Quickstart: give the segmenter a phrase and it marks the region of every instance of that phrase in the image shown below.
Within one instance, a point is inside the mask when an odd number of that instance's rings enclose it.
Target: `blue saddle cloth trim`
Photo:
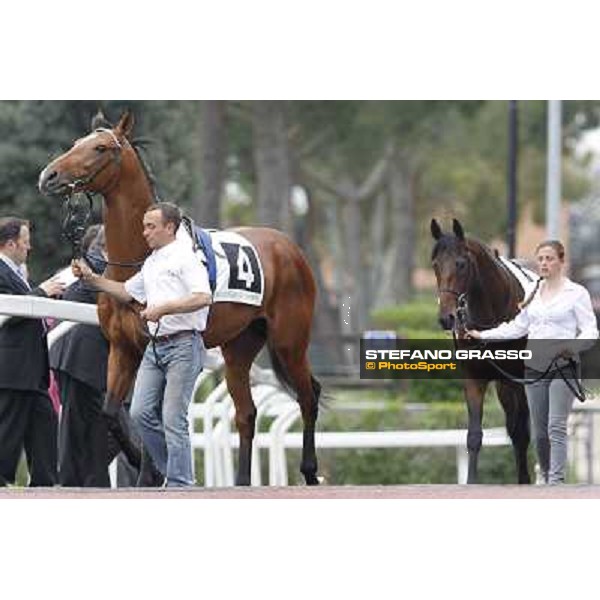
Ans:
[[[209,284],[213,294],[216,288],[217,275],[216,260],[211,238],[207,231],[197,226],[194,226],[195,231],[194,232],[198,246],[201,248],[206,258],[206,266],[208,274]]]

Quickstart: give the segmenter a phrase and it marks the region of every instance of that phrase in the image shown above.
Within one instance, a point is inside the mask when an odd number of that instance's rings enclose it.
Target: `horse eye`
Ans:
[[[108,148],[104,145],[99,145],[95,147],[95,151],[100,154],[104,153]]]
[[[466,261],[463,259],[458,259],[456,262],[456,268],[461,271],[465,269],[466,265]]]

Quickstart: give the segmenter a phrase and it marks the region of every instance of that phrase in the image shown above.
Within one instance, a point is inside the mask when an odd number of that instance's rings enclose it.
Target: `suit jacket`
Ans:
[[[101,330],[98,326],[85,324],[77,324],[53,344],[50,353],[50,365],[52,369],[64,372],[101,393],[106,392],[107,365],[109,345]],[[97,291],[80,280],[69,286],[63,295],[63,299],[77,302],[92,303],[97,303]],[[94,268],[96,272],[100,269]]]
[[[12,317],[0,329],[0,389],[10,389],[28,391],[40,391],[47,392],[49,384],[49,369],[47,343],[45,331],[42,320],[19,317]],[[34,295],[46,297],[45,292],[40,288],[29,289],[22,279],[2,260],[0,260],[0,293],[16,295]]]

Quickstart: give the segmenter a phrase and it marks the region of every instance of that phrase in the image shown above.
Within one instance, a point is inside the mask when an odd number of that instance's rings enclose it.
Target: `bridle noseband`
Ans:
[[[438,290],[438,300],[440,294],[445,293],[452,294],[456,299],[456,311],[455,324],[453,328],[453,334],[465,331],[467,328],[467,323],[469,311],[468,308],[468,292],[475,267],[474,266],[471,257],[467,258],[468,272],[464,286],[465,291],[459,292],[454,289],[442,288]],[[467,247],[467,255],[470,253],[469,248]]]
[[[454,328],[454,332],[463,331],[466,329],[468,315],[468,305],[467,296],[468,292],[464,292],[460,293],[454,290],[444,288],[439,290],[439,293],[448,293],[454,295],[456,298],[456,322],[459,326]]]

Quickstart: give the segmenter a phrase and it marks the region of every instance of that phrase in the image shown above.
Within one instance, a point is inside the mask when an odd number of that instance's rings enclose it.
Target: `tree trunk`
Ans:
[[[202,191],[199,197],[194,198],[193,209],[193,216],[197,223],[203,227],[218,228],[221,222],[220,215],[221,200],[224,187],[226,172],[226,101],[203,101],[202,105],[201,126],[202,155],[201,159],[202,179]]]
[[[357,333],[363,330],[364,324],[364,295],[366,291],[362,286],[361,235],[361,209],[360,202],[356,199],[350,199],[344,204],[343,209],[344,239],[346,266],[344,270],[346,274],[346,279],[342,287],[343,291],[342,300],[342,318],[343,322],[342,329],[347,333]]]
[[[290,156],[286,124],[285,103],[280,101],[254,101],[252,115],[253,123],[253,142],[254,158],[257,177],[257,220],[258,224],[269,226],[291,233],[291,224],[289,203],[292,183]]]
[[[409,300],[412,295],[412,276],[414,268],[416,236],[415,232],[416,220],[410,169],[407,164],[397,161],[397,168],[391,170],[390,181],[390,194],[392,209],[392,238],[397,240],[395,247],[394,284],[393,293],[394,291],[395,302],[403,302]]]
[[[383,258],[383,275],[376,303],[376,307],[405,302],[411,298],[413,289],[412,280],[415,258],[415,210],[410,168],[405,162],[398,159],[390,171],[388,185],[390,200],[390,209],[389,220],[391,225],[390,242]]]
[[[313,271],[317,285],[317,295],[311,337],[311,363],[316,370],[322,372],[332,372],[337,366],[345,362],[340,334],[340,307],[335,296],[330,294],[323,279],[319,257],[319,253],[314,243],[316,231],[320,223],[328,223],[327,207],[319,206],[313,199],[312,193],[306,188],[309,198],[309,211],[306,217],[305,244],[303,249],[307,259]]]
[[[386,211],[387,201],[387,195],[381,191],[375,199],[373,212],[371,218],[371,225],[369,251],[370,256],[369,283],[369,287],[372,292],[368,297],[368,309],[370,310],[377,302],[377,292],[382,285],[384,278],[384,254],[386,235],[386,224],[389,216]]]

